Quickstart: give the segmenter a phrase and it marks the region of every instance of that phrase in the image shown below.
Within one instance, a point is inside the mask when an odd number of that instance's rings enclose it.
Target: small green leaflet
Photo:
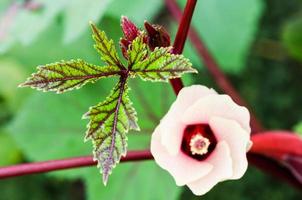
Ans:
[[[107,38],[105,32],[98,29],[95,25],[91,23],[92,32],[92,36],[95,42],[94,46],[100,55],[101,59],[108,65],[104,66],[99,66],[87,63],[81,59],[60,62],[39,66],[36,73],[29,77],[26,82],[19,86],[25,87],[26,86],[45,91],[52,91],[60,93],[70,90],[79,88],[88,82],[95,82],[103,77],[120,76],[119,81],[110,93],[106,100],[90,108],[88,112],[82,117],[89,119],[85,140],[92,140],[94,159],[98,161],[98,166],[101,170],[104,184],[106,184],[109,176],[116,165],[120,161],[121,157],[126,155],[127,149],[127,134],[130,129],[140,131],[137,121],[136,112],[128,95],[130,88],[128,88],[128,79],[139,75],[143,80],[160,81],[167,81],[171,78],[179,77],[184,73],[191,73],[197,71],[191,67],[190,61],[181,55],[176,55],[170,54],[172,47],[156,48],[152,52],[146,43],[147,36],[144,31],[140,31],[140,33],[133,41],[129,41],[129,45],[127,51],[127,65],[124,65],[118,56],[116,49],[112,40]]]
[[[128,96],[128,88],[127,83],[122,77],[119,82],[111,92],[104,102],[102,102],[97,105],[90,108],[88,112],[84,116],[84,118],[89,118],[90,120],[86,136],[86,139],[92,139],[94,146],[94,159],[98,161],[102,165],[100,165],[103,175],[103,181],[106,185],[108,177],[112,170],[119,161],[121,157],[126,155],[127,139],[126,133],[131,129],[139,130],[138,126],[137,121],[136,113]]]
[[[196,73],[198,72],[195,69],[191,67],[192,65],[189,60],[182,55],[175,55],[170,53],[172,48],[170,47],[162,47],[160,48],[156,47],[153,52],[151,52],[149,56],[145,59],[141,61],[135,63],[132,68],[132,73],[140,76],[143,80],[160,81],[169,81],[167,79],[180,77],[184,73],[189,73],[187,72]]]
[[[109,39],[111,40],[108,39],[105,32],[100,30],[91,22],[90,23],[93,33],[93,35],[92,36],[96,43],[94,46],[101,56],[101,59],[109,65],[113,65],[117,66],[122,69],[126,69],[125,68],[120,61],[116,50],[114,44],[113,40]]]
[[[141,36],[137,37],[132,43],[129,47],[128,52],[127,50],[128,58],[128,68],[132,69],[133,65],[140,63],[144,59],[145,59],[148,53],[147,45],[143,42],[144,33],[142,33]]]
[[[115,66],[108,66],[102,67],[87,63],[82,60],[78,59],[77,60],[63,61],[38,67],[38,72],[33,74],[26,82],[20,85],[21,87],[30,86],[30,87],[45,91],[56,91],[57,93],[61,93],[70,90],[79,88],[88,82],[94,82],[99,79],[103,77],[107,77],[119,74],[120,69]]]

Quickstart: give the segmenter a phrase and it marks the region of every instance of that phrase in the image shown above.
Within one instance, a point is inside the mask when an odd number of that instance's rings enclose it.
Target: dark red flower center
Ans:
[[[195,124],[193,125],[189,125],[185,128],[183,136],[181,150],[187,155],[197,160],[201,161],[207,158],[212,152],[215,148],[217,143],[217,141],[213,132],[208,124]]]

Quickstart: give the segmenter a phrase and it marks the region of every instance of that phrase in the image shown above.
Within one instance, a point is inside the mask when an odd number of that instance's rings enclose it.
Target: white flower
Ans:
[[[202,195],[207,192],[219,182],[229,179],[237,179],[241,178],[247,169],[247,162],[246,153],[251,146],[250,135],[251,130],[249,125],[250,117],[248,110],[244,107],[238,105],[227,95],[219,95],[212,89],[198,85],[194,85],[181,90],[176,100],[155,130],[152,136],[151,145],[151,151],[157,164],[171,174],[179,186],[186,185],[190,188],[195,195]]]

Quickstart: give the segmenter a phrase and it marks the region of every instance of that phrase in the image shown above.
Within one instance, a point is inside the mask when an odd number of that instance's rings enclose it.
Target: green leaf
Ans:
[[[88,85],[80,90],[77,90],[71,93],[64,93],[60,95],[56,95],[49,93],[35,93],[29,97],[24,101],[23,106],[8,126],[8,132],[12,135],[18,146],[30,161],[40,161],[88,155],[91,155],[91,146],[83,143],[83,135],[84,134],[86,122],[80,118],[86,110],[88,106],[96,103],[96,99],[101,98],[106,98],[105,94],[110,91],[109,87],[113,84],[113,80],[109,79],[101,79],[97,85]],[[53,173],[58,177],[63,178],[78,178],[88,169],[81,169],[70,170]],[[41,113],[46,113],[45,118],[41,117]]]
[[[56,91],[57,93],[61,93],[69,90],[76,89],[80,88],[88,82],[94,82],[103,77],[107,77],[119,74],[119,69],[115,66],[108,66],[102,67],[87,63],[82,60],[78,59],[77,60],[65,61],[58,62],[38,67],[38,72],[33,74],[26,82],[20,85],[21,87],[28,86],[41,90],[46,91]]]
[[[94,85],[90,84],[80,90],[77,90],[71,93],[64,93],[60,95],[54,95],[50,93],[35,93],[24,101],[22,108],[12,120],[9,126],[9,132],[26,157],[30,161],[40,161],[80,156],[91,154],[91,146],[83,143],[82,135],[85,130],[85,121],[80,119],[81,115],[86,111],[88,105],[94,105],[97,99],[104,99],[109,92],[114,80],[110,79],[101,79],[99,84]],[[129,95],[133,101],[139,117],[141,130],[140,135],[135,132],[129,131],[128,138],[128,151],[148,148],[150,143],[150,136],[160,119],[169,108],[175,97],[170,85],[160,82],[156,83],[141,81],[138,79],[132,79],[129,84],[132,89]],[[146,184],[145,176],[137,176],[137,174],[132,174],[135,181],[125,185],[128,180],[124,179],[123,175],[129,164],[120,163],[114,170],[111,176],[107,187],[103,187],[98,171],[95,167],[87,168],[79,168],[71,170],[65,170],[46,174],[61,179],[84,179],[87,199],[93,200],[102,195],[112,197],[116,196],[116,191],[127,191],[127,196],[137,193],[137,185],[147,188],[137,195],[137,199],[144,199],[150,196],[150,192],[152,185]],[[158,182],[156,185],[162,185],[152,192],[157,196],[163,195],[166,187],[180,191],[180,188],[175,186],[174,182],[165,179],[172,179],[167,173],[157,168],[156,172],[152,172]],[[147,173],[154,170],[147,167],[150,165],[144,165],[139,171]],[[41,119],[41,113],[47,113],[47,119]],[[136,168],[138,163],[134,163],[132,172]],[[159,97],[154,101],[155,96]],[[112,188],[121,188],[116,190]]]
[[[133,40],[131,46],[130,44],[128,51],[127,49],[128,61],[128,68],[131,69],[133,65],[138,64],[147,56],[148,52],[147,46],[144,42],[143,40],[144,38],[144,33],[137,37],[137,38]]]
[[[10,5],[12,2],[9,0],[2,0],[0,3],[0,12],[1,14],[6,11],[6,10]]]
[[[6,17],[10,22],[3,31],[3,43],[1,40],[0,47],[0,53],[4,53],[6,51],[14,45],[20,42],[24,45],[28,45],[37,39],[39,35],[42,35],[47,28],[55,21],[55,17],[63,10],[67,0],[39,0],[31,3],[41,5],[40,9],[32,10],[29,9],[25,6],[23,6],[24,2],[11,2],[10,6],[6,8]],[[13,7],[11,6],[15,6],[14,13],[8,10]]]
[[[101,59],[109,65],[114,66],[116,66],[122,69],[124,68],[119,58],[113,42],[113,40],[109,40],[106,35],[104,31],[99,30],[93,23],[91,23],[91,27],[93,32],[93,35],[92,36],[96,43],[94,46],[101,56]]]
[[[3,166],[13,164],[21,161],[21,152],[16,143],[11,136],[4,131],[0,130],[0,147],[1,145],[0,151],[0,155],[1,159],[0,162],[0,166]]]
[[[26,73],[23,66],[19,63],[12,59],[2,58],[4,59],[0,59],[0,96],[4,98],[4,99],[11,111],[16,111],[17,109],[24,100],[24,97],[27,95],[28,91],[26,91],[18,89],[18,84],[26,78]]]
[[[142,79],[146,80],[157,81],[168,81],[168,79],[180,77],[183,73],[196,73],[197,71],[191,67],[192,65],[189,60],[182,55],[175,55],[170,53],[172,47],[164,47],[158,48],[157,46],[151,54],[147,58],[142,61],[137,63],[133,66],[131,71],[132,75],[139,75]]]
[[[131,129],[139,130],[137,123],[136,113],[128,96],[128,88],[126,79],[121,78],[119,82],[111,92],[104,102],[102,102],[97,105],[90,108],[88,112],[84,116],[84,118],[89,118],[90,120],[86,136],[86,139],[92,139],[94,147],[94,159],[98,161],[99,166],[103,175],[103,181],[105,185],[112,170],[116,165],[119,161],[121,157],[126,155],[127,142],[127,138],[126,133]]]
[[[302,16],[300,15],[299,15],[285,23],[285,26],[283,27],[282,38],[284,44],[287,49],[289,54],[293,57],[301,61],[302,59]]]
[[[199,196],[195,196],[187,187],[182,195],[181,194],[183,200],[201,200],[199,199],[212,200],[230,199],[233,200],[255,200],[253,199],[262,200],[267,200],[268,198],[274,200],[292,200],[301,199],[301,194],[300,190],[295,188],[283,181],[278,181],[278,179],[268,174],[267,174],[253,166],[250,165],[247,171],[243,177],[239,180],[224,181],[218,184],[210,191],[201,198]],[[250,190],[251,187],[254,190]]]
[[[80,120],[82,114],[86,108],[88,103],[92,103],[94,101],[88,99],[95,98],[95,96],[91,97],[89,92],[85,89],[66,95],[55,95],[48,93],[36,93],[27,99],[19,113],[8,127],[9,131],[22,151],[30,161],[40,161],[87,155],[91,153],[91,148],[83,143],[82,135],[85,130],[85,122]],[[78,177],[84,170],[80,169],[78,170],[59,172],[61,177]],[[40,113],[46,113],[47,116],[44,120]]]
[[[94,21],[98,21],[104,14],[108,5],[113,1],[111,0],[104,0],[100,1],[90,0],[75,0],[70,3],[69,3],[65,11],[65,17],[64,19],[65,25],[64,42],[67,43],[71,42],[78,38],[86,29],[88,26],[87,22],[90,20]],[[77,13],[82,13],[83,9],[84,7],[85,9],[85,13],[80,15]]]
[[[264,6],[264,2],[261,0],[205,0],[196,4],[196,7],[192,21],[193,26],[194,26],[210,51],[224,70],[233,73],[237,73],[246,66],[246,58],[247,58],[249,51],[258,29],[258,25]],[[177,0],[184,6],[187,1],[185,0]]]
[[[40,0],[36,2],[42,6],[39,10],[30,10],[23,8],[19,10],[10,27],[9,26],[8,37],[12,36],[14,41],[14,42],[19,41],[23,44],[27,45],[31,43],[37,39],[39,35],[42,35],[49,26],[54,22],[55,18],[59,13],[63,11],[64,8],[68,2],[67,0]]]
[[[149,0],[148,2],[139,0],[131,0],[131,3],[129,3],[129,0],[114,0],[108,7],[106,11],[106,15],[113,17],[117,19],[120,19],[121,15],[128,16],[130,20],[136,23],[141,23],[143,19],[147,19],[151,21],[152,19],[156,18],[157,14],[161,12],[163,5],[164,7],[164,2],[161,0]]]
[[[297,132],[302,138],[302,122],[299,123],[294,126],[294,131]]]
[[[89,200],[100,200],[98,199],[114,200],[118,199],[125,200],[132,200],[136,199],[147,200],[159,200],[163,199],[172,200],[177,200],[183,188],[176,186],[176,185],[172,177],[165,171],[158,167],[154,161],[144,161],[146,162],[134,163],[123,163],[117,166],[114,172],[111,176],[109,181],[107,187],[102,186],[100,179],[95,175],[95,171],[90,171],[87,175],[85,179],[86,184],[87,188],[87,196]]]

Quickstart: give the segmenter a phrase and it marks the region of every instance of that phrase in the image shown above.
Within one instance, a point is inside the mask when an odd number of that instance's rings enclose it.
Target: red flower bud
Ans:
[[[170,46],[170,37],[168,33],[163,26],[151,24],[146,21],[145,21],[144,25],[147,32],[148,37],[147,38],[147,42],[150,49],[154,51],[155,47],[166,47]]]
[[[122,30],[124,34],[124,38],[121,38],[120,41],[120,46],[124,57],[127,58],[128,58],[127,51],[129,46],[135,38],[139,36],[141,33],[141,32],[136,25],[127,18],[128,17],[122,16],[121,20],[121,24]],[[147,44],[147,41],[144,37],[144,40]]]
[[[122,16],[121,21],[121,26],[126,40],[131,41],[133,41],[140,33],[140,32],[136,25],[127,18],[128,17]]]

